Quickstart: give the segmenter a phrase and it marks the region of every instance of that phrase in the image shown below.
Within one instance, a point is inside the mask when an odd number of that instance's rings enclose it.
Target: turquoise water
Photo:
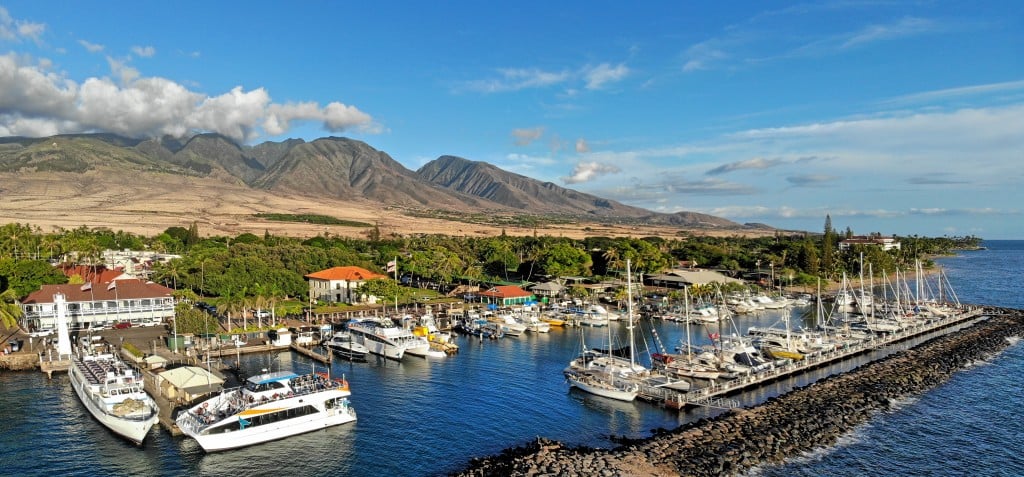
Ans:
[[[154,429],[141,449],[116,438],[94,421],[77,401],[63,374],[47,380],[41,372],[0,374],[0,475],[386,475],[390,477],[440,475],[463,468],[473,456],[489,455],[540,436],[575,444],[610,447],[609,434],[645,438],[654,428],[668,428],[709,415],[703,409],[682,414],[643,403],[618,403],[568,390],[560,370],[578,351],[579,329],[554,330],[550,333],[485,342],[460,337],[461,353],[445,359],[393,362],[335,363],[331,373],[345,375],[353,387],[352,401],[360,416],[356,423],[235,451],[205,455],[193,441]],[[914,401],[905,403],[850,434],[840,445],[798,458],[785,466],[755,471],[762,475],[1024,475],[1024,464],[1016,450],[1024,439],[1020,385],[1024,372],[1024,347],[1018,344],[997,357],[958,374],[951,382]],[[1024,308],[1019,275],[1024,266],[1024,241],[986,242],[989,249],[940,260],[961,301]],[[254,371],[260,368],[310,370],[314,365],[296,354],[243,356],[243,366]],[[669,348],[685,338],[685,327],[672,323],[655,323],[659,336]],[[738,399],[753,402],[784,391],[799,381],[778,383]],[[745,317],[737,326],[741,331],[751,324],[770,326],[777,316]],[[588,345],[603,341],[605,329],[584,329]],[[706,342],[704,329],[693,327],[693,342]]]

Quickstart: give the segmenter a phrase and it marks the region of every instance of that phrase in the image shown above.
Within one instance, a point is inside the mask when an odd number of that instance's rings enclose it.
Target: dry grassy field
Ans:
[[[324,225],[271,221],[255,217],[259,213],[316,214],[377,225],[383,237],[416,234],[440,234],[456,236],[542,235],[582,238],[588,236],[619,236],[679,238],[684,233],[750,236],[751,232],[688,230],[662,226],[629,226],[595,223],[551,224],[535,227],[489,225],[413,216],[407,210],[361,200],[348,201],[310,197],[281,196],[269,191],[252,189],[232,177],[191,177],[167,174],[144,174],[107,170],[97,170],[82,174],[58,173],[0,174],[0,223],[29,223],[49,232],[55,228],[102,227],[150,236],[174,226],[188,227],[194,220],[202,236],[235,235],[246,232],[262,235],[266,230],[275,235],[310,237],[325,233],[336,236],[365,237],[368,229],[364,227]]]

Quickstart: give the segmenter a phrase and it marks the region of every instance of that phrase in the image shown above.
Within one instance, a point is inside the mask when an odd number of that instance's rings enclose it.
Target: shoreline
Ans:
[[[755,406],[731,411],[670,430],[660,430],[648,438],[629,440],[612,449],[567,446],[559,442],[542,438],[504,451],[499,455],[471,459],[464,469],[449,475],[456,476],[492,475],[519,476],[544,475],[628,475],[642,477],[733,475],[761,465],[775,465],[812,450],[832,446],[845,434],[868,421],[877,413],[890,408],[892,402],[924,393],[944,383],[955,373],[1010,346],[1009,337],[1024,335],[1024,310],[985,307],[987,319],[958,332],[931,339],[915,347],[863,365],[849,372],[830,376]]]

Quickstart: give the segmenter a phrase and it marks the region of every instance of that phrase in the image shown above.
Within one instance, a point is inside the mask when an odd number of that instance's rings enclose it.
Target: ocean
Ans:
[[[490,455],[541,436],[575,445],[614,447],[610,436],[647,437],[657,428],[671,428],[718,412],[700,408],[682,413],[641,402],[623,403],[590,396],[568,388],[560,371],[579,352],[580,332],[592,347],[606,339],[607,328],[554,329],[548,334],[529,334],[492,341],[458,338],[461,349],[458,355],[440,359],[357,363],[335,362],[330,372],[350,380],[357,422],[236,451],[206,454],[192,441],[155,428],[140,449],[115,437],[91,417],[75,397],[65,374],[48,379],[40,372],[0,372],[0,475],[144,475],[148,476],[211,475],[387,475],[391,477],[443,475],[463,468],[472,457]],[[755,469],[749,474],[766,476],[871,475],[1024,475],[1024,460],[1015,443],[1024,442],[1024,397],[1020,392],[1024,369],[1024,347],[1017,343],[1004,352],[957,374],[951,381],[918,398],[904,402],[847,435],[839,444],[794,459],[784,465]],[[1024,241],[985,241],[985,249],[938,260],[961,301],[1024,308],[1019,271],[1024,269]],[[325,370],[300,355],[285,353],[242,356],[242,366],[253,373],[262,369]],[[851,365],[842,368],[818,370],[816,375],[776,383],[736,398],[747,405]],[[686,338],[686,326],[659,321],[653,324],[660,342],[670,349]],[[780,317],[766,314],[737,319],[736,329],[770,325]],[[693,325],[690,337],[695,344],[706,343],[709,330]],[[627,334],[623,326],[610,329],[620,341]],[[654,343],[649,329],[637,338]]]

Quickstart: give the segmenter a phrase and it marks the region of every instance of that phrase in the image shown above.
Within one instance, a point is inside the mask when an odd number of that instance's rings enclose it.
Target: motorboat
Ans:
[[[328,341],[324,342],[324,346],[329,349],[337,355],[345,359],[355,361],[365,361],[367,356],[370,352],[368,348],[364,345],[355,341],[349,331],[339,331],[334,333]]]
[[[350,389],[345,379],[332,379],[325,373],[296,374],[288,371],[263,372],[246,380],[242,386],[225,391],[193,406],[177,416],[176,423],[184,434],[195,439],[205,451],[210,452],[243,447],[355,421],[356,413],[349,403]]]
[[[80,347],[72,356],[72,365],[69,370],[70,381],[79,399],[89,412],[102,424],[116,434],[129,440],[137,445],[141,445],[149,431],[158,419],[158,408],[155,402],[143,388],[143,379],[140,373],[126,364],[112,353],[103,352],[97,347]]]
[[[417,336],[410,330],[396,326],[390,319],[365,318],[349,322],[348,328],[355,342],[362,344],[373,354],[379,355],[389,359],[401,360],[406,353],[419,356],[426,356],[430,349],[429,342],[426,338]]]

